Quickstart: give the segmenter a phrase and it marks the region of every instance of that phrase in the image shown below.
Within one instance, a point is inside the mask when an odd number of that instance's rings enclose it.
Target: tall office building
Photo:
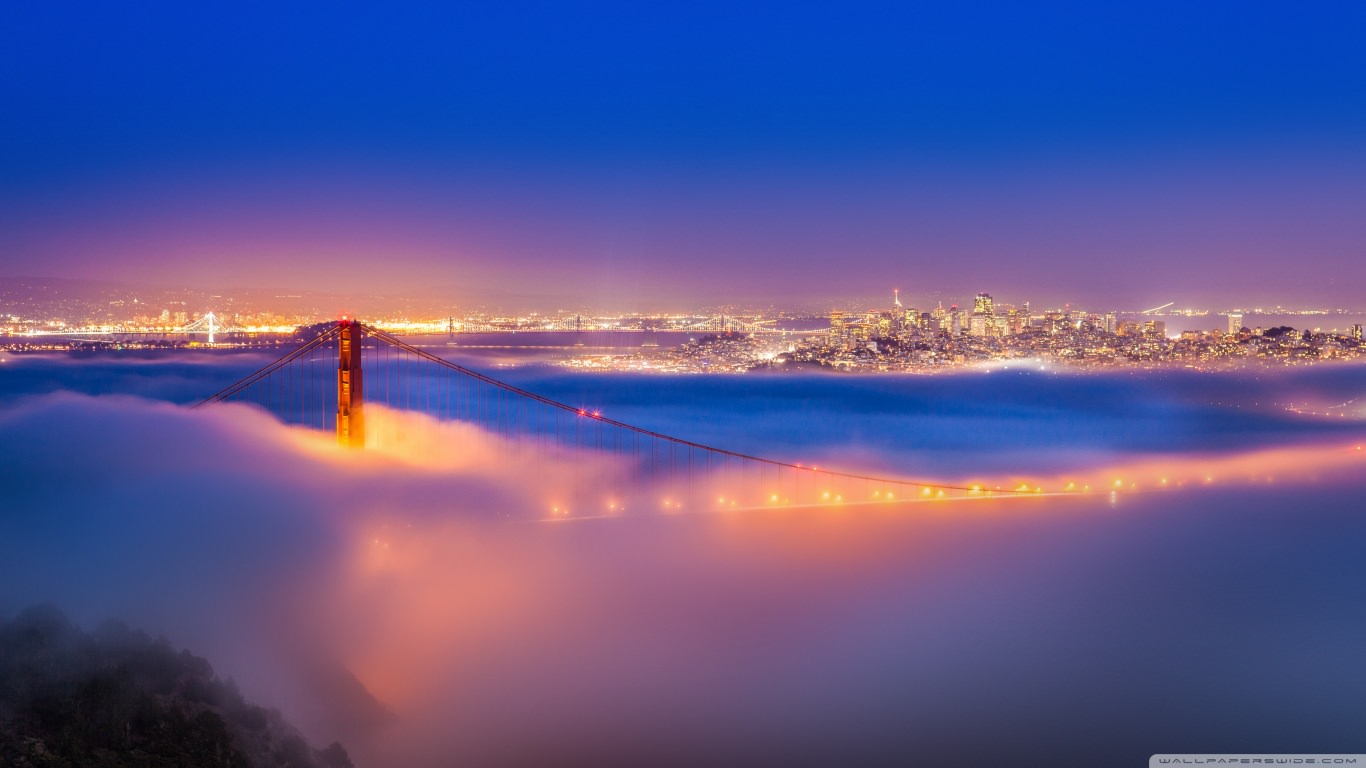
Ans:
[[[1359,341],[1363,340],[1363,326],[1360,324],[1352,324],[1350,335],[1352,339]]]
[[[1228,321],[1228,333],[1231,335],[1236,335],[1240,333],[1242,328],[1243,316],[1241,313],[1229,313],[1227,317]]]
[[[994,313],[993,299],[988,293],[982,292],[975,297],[973,315],[979,315],[992,316]]]

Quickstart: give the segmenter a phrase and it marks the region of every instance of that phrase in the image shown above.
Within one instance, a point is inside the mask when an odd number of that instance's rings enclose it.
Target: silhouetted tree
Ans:
[[[185,651],[176,652],[165,639],[152,640],[118,622],[105,622],[92,634],[83,633],[52,606],[36,606],[9,621],[0,621],[0,766],[99,766],[103,768],[197,766],[220,768],[285,767],[351,768],[351,760],[339,743],[315,753],[298,732],[274,711],[248,704],[233,685],[217,678],[208,662]]]

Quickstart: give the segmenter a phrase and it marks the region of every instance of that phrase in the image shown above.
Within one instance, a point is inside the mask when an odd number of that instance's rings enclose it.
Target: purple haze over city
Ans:
[[[576,10],[540,4],[519,8],[411,8],[389,11],[160,8],[154,11],[28,7],[7,13],[0,56],[0,94],[9,117],[0,128],[0,276],[82,277],[220,290],[268,286],[284,291],[423,294],[462,304],[674,309],[731,302],[801,302],[882,295],[897,286],[911,302],[961,299],[986,289],[1006,301],[1136,310],[1174,300],[1181,306],[1352,306],[1365,279],[1365,183],[1362,10],[1331,2],[1312,9],[1228,4],[1101,10],[1089,6],[937,8],[708,6],[648,10],[628,4]]]

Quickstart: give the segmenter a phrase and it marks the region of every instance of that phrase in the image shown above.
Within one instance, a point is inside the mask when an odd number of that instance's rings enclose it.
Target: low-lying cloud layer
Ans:
[[[993,374],[976,379],[859,380],[832,378],[767,380],[742,391],[738,380],[660,384],[725,395],[741,442],[805,409],[820,414],[799,444],[815,452],[828,439],[859,442],[886,423],[939,422],[930,433],[949,437],[995,409],[1036,412],[1037,442],[1023,425],[1003,427],[1023,442],[988,440],[975,456],[992,468],[1034,450],[1081,445],[1082,467],[1051,457],[1036,463],[1034,476],[1120,477],[1154,492],[916,504],[749,510],[720,514],[654,514],[642,504],[609,519],[545,523],[548,490],[594,505],[610,485],[646,500],[659,496],[618,458],[570,451],[520,450],[468,426],[375,409],[371,447],[362,453],[340,449],[330,436],[281,425],[255,408],[231,405],[195,411],[142,398],[35,395],[0,413],[0,612],[51,599],[85,623],[116,614],[208,656],[255,698],[279,704],[320,742],[339,737],[364,765],[701,763],[978,762],[1085,749],[1078,763],[1135,762],[1156,751],[1362,751],[1355,700],[1366,678],[1359,652],[1366,569],[1357,552],[1366,527],[1354,499],[1365,489],[1359,422],[1325,424],[1268,411],[1167,432],[1172,450],[1094,450],[1108,440],[1091,424],[1143,425],[1155,435],[1199,409],[1200,386],[1107,385],[1119,398],[1078,402],[1083,382],[1011,378],[998,400],[985,397]],[[394,716],[388,722],[347,720],[348,703],[305,671],[300,658],[346,667]],[[929,460],[933,445],[896,438],[884,464]],[[637,379],[616,408],[644,410],[661,395]],[[566,398],[595,378],[552,380],[533,374]],[[678,406],[656,417],[680,425],[691,415]],[[725,418],[693,426],[720,435]]]

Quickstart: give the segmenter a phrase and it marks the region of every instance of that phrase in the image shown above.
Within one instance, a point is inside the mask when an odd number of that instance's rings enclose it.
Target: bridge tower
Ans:
[[[357,448],[364,448],[363,387],[361,328],[358,322],[342,319],[339,326],[338,347],[339,352],[337,414],[336,428],[339,443]]]

